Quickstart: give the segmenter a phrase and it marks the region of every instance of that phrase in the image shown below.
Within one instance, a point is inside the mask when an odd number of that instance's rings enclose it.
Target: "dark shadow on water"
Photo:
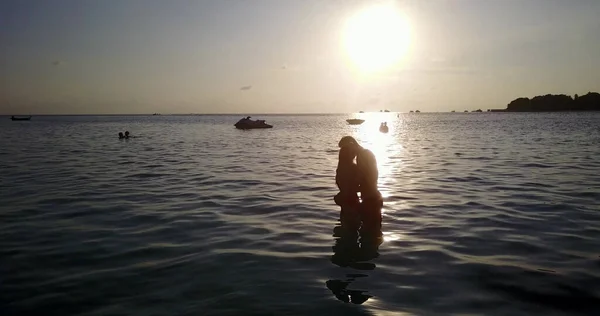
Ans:
[[[510,301],[525,303],[531,306],[538,306],[547,310],[564,312],[573,315],[596,315],[600,306],[600,298],[597,293],[599,279],[590,275],[583,277],[572,276],[543,269],[533,271],[510,267],[491,267],[486,266],[472,269],[477,272],[477,279],[482,288],[500,295]]]
[[[361,234],[346,228],[343,224],[334,227],[333,236],[336,237],[335,243],[332,248],[334,252],[331,258],[331,262],[341,267],[347,267],[362,271],[370,271],[375,269],[376,265],[369,261],[379,256],[378,250],[379,246],[382,242],[381,234],[370,236],[365,234]],[[369,275],[362,273],[347,274],[345,280],[329,280],[325,283],[337,299],[346,303],[362,304],[372,297],[363,290],[353,290],[347,288],[356,278],[366,277]]]

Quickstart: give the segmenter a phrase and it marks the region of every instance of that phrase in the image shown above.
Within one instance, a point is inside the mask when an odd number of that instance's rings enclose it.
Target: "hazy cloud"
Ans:
[[[395,75],[401,75],[410,73],[411,74],[423,74],[436,75],[443,74],[466,75],[472,75],[483,74],[480,70],[464,67],[419,67],[415,68],[409,68],[401,70],[395,73]]]

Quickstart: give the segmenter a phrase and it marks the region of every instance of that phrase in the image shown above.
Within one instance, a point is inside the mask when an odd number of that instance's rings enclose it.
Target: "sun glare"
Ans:
[[[366,72],[371,72],[384,70],[400,62],[407,52],[410,44],[410,29],[407,21],[393,5],[378,5],[363,10],[349,18],[345,27],[343,37],[343,42],[345,50],[352,63],[360,70]]]
[[[394,181],[392,175],[398,167],[389,157],[398,154],[393,151],[403,148],[401,145],[396,144],[397,141],[395,128],[401,126],[401,122],[396,119],[395,114],[387,113],[372,112],[370,113],[363,113],[359,118],[366,119],[365,123],[361,124],[358,130],[357,138],[361,144],[373,152],[376,158],[379,172],[379,189],[384,198],[388,197],[391,193],[389,185],[389,182]],[[379,131],[379,126],[381,122],[386,122],[390,128],[389,133],[383,134]]]

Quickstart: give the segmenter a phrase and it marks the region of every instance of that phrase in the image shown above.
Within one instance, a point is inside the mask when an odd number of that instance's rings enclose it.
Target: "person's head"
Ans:
[[[375,155],[369,150],[365,150],[367,149],[361,151],[359,155],[357,155],[357,164],[360,166],[364,166],[364,168],[376,168],[377,166],[377,161]]]
[[[364,149],[358,154],[356,159],[359,172],[363,175],[362,185],[366,184],[371,187],[376,187],[378,179],[378,170],[377,161],[375,155],[369,150]]]
[[[339,141],[338,145],[341,149],[345,148],[349,151],[348,155],[351,155],[350,154],[354,157],[356,157],[361,148],[362,148],[354,138],[350,136],[345,136]]]
[[[341,165],[346,165],[353,164],[354,162],[354,157],[355,159],[356,155],[355,149],[349,146],[345,146],[347,147],[342,147],[339,152],[338,164]]]
[[[120,139],[121,138],[123,137],[123,133],[121,132],[118,133]]]
[[[360,147],[358,144],[358,143],[353,137],[349,136],[345,136],[343,137],[342,137],[338,144],[338,145],[340,148],[347,147]]]
[[[125,136],[129,136],[129,132],[127,130],[125,133]]]

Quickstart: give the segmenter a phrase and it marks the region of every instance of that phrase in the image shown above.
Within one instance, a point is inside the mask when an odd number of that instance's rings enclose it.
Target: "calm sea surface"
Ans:
[[[238,131],[232,126],[241,116],[39,116],[26,123],[0,118],[0,315],[439,315],[462,314],[509,315],[597,315],[600,310],[600,113],[504,113],[408,114],[380,113],[370,115],[362,126],[348,126],[344,120],[351,116],[259,116],[275,126],[272,130]],[[340,210],[334,203],[338,139],[351,134],[377,155],[380,173],[379,185],[384,198],[383,243],[372,253],[333,236]],[[137,138],[119,141],[116,133],[127,130]],[[378,133],[378,124],[388,120],[389,134]]]

